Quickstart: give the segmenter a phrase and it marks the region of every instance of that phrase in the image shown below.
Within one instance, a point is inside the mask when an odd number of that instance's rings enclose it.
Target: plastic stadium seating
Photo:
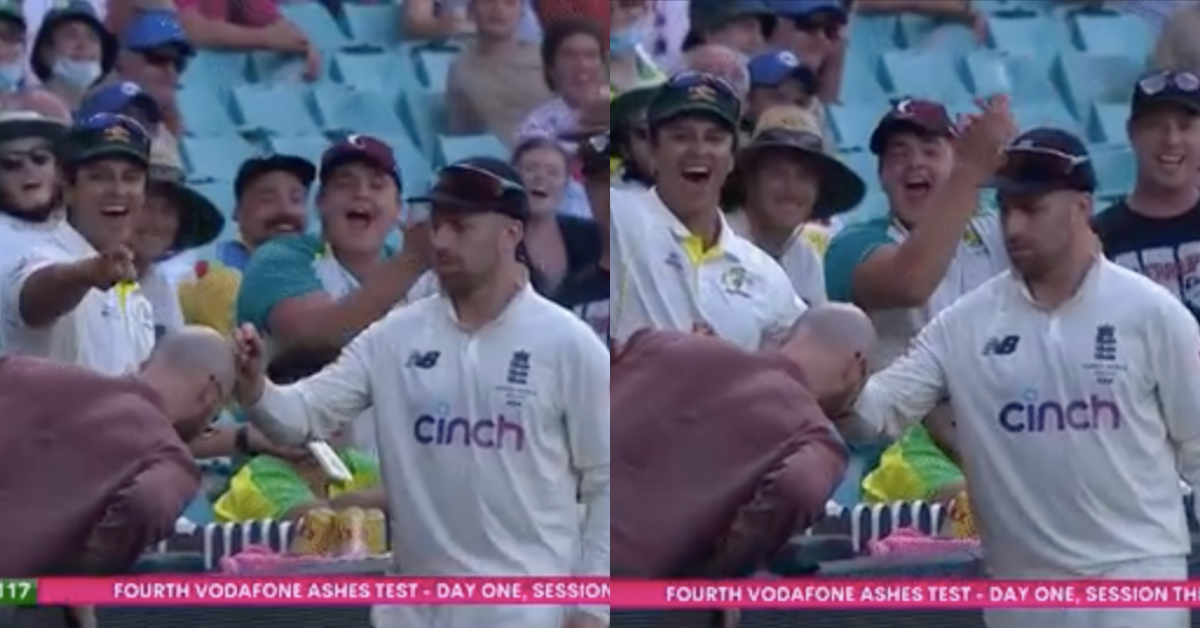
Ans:
[[[878,164],[877,157],[869,152],[865,151],[850,151],[839,155],[846,164],[868,183],[868,189],[872,190],[877,189],[879,185],[878,174]]]
[[[238,88],[234,94],[234,102],[244,132],[266,135],[305,135],[316,134],[320,131],[308,105],[308,88],[300,83],[287,85],[251,85]]]
[[[316,2],[280,3],[280,10],[292,23],[297,25],[317,48],[324,50],[332,50],[344,48],[350,45],[350,41],[337,22],[322,4]]]
[[[952,23],[918,15],[903,15],[898,19],[900,45],[916,49],[935,49],[941,55],[958,55],[967,53],[978,47],[977,35],[972,29],[962,24]]]
[[[403,176],[404,192],[406,196],[423,193],[427,191],[433,180],[434,172],[431,161],[418,146],[417,147],[407,135],[381,138],[389,142],[393,146],[401,172]]]
[[[439,141],[440,151],[445,163],[450,163],[474,156],[489,156],[507,159],[509,152],[508,148],[497,138],[491,135],[481,135],[479,136],[466,136],[458,137],[440,136]]]
[[[264,83],[297,84],[304,81],[304,74],[306,67],[305,61],[301,57],[294,55],[286,55],[270,52],[256,52],[249,55],[249,66],[248,70],[255,82]],[[319,81],[331,81],[331,64],[324,63]]]
[[[1059,96],[1044,67],[1029,57],[1009,55],[1005,53],[993,51],[980,51],[969,54],[964,60],[964,68],[968,86],[976,96],[986,97],[998,94],[1009,94],[1015,101],[1040,103],[1057,101]]]
[[[450,68],[457,53],[452,51],[437,49],[418,50],[417,56],[419,69],[425,85],[436,90],[444,90]]]
[[[1047,17],[1033,12],[1022,12],[1018,11],[989,16],[989,34],[992,47],[1010,54],[1024,56],[1047,65],[1058,52],[1065,38],[1059,35],[1060,29],[1054,21]]]
[[[193,188],[212,202],[227,216],[232,216],[236,204],[232,181],[211,180],[191,184]],[[231,225],[236,232],[236,223],[227,220],[227,232]]]
[[[1079,13],[1072,16],[1075,35],[1080,48],[1087,52],[1103,55],[1126,56],[1140,63],[1144,62],[1153,45],[1154,33],[1147,21],[1133,14],[1102,13]]]
[[[848,54],[843,69],[843,76],[841,96],[841,101],[845,103],[872,103],[885,102],[889,96],[881,84],[876,70],[878,61],[869,59],[865,55],[853,54]]]
[[[833,128],[837,136],[838,146],[845,150],[864,149],[868,146],[871,133],[878,119],[886,112],[889,105],[885,100],[872,104],[859,104],[831,106],[829,112]]]
[[[195,87],[199,89],[214,90],[225,92],[248,82],[247,69],[247,55],[240,53],[228,52],[200,51],[189,63],[181,78],[182,87]]]
[[[338,81],[358,88],[375,90],[396,96],[402,91],[416,89],[420,84],[412,67],[399,52],[345,51],[336,54],[331,65],[331,70]]]
[[[197,87],[179,91],[177,98],[182,117],[186,122],[187,134],[201,136],[231,135],[237,133],[237,128],[227,106],[218,92]]]
[[[381,92],[357,89],[350,87],[332,85],[313,88],[313,93],[317,110],[324,125],[325,131],[330,133],[355,131],[375,135],[394,135],[407,132],[395,108],[395,99]]]
[[[314,164],[319,164],[322,154],[332,144],[327,137],[320,135],[289,137],[272,138],[269,145],[272,151],[277,154],[291,155],[305,158]]]
[[[1062,87],[1066,102],[1078,116],[1085,116],[1092,103],[1128,103],[1132,86],[1144,69],[1144,64],[1126,56],[1079,53],[1066,53],[1056,61],[1053,72],[1055,79]]]
[[[887,79],[896,94],[932,99],[947,103],[959,102],[969,100],[970,94],[956,73],[953,57],[937,52],[922,52],[905,50],[886,53],[883,59],[883,64]]]
[[[1092,141],[1099,144],[1123,144],[1127,141],[1126,125],[1129,114],[1129,108],[1128,104],[1105,103],[1093,105],[1093,109],[1089,136]]]
[[[182,152],[189,167],[192,179],[233,180],[242,162],[256,154],[256,149],[242,138],[238,136],[226,136],[222,137],[186,137],[181,140]]]
[[[1016,103],[1013,108],[1013,113],[1021,129],[1027,130],[1031,128],[1048,126],[1055,127],[1078,133],[1082,130],[1079,123],[1065,106],[1058,102],[1048,102],[1044,103]]]
[[[395,47],[400,41],[399,22],[399,3],[361,4],[345,3],[343,7],[346,29],[353,43],[359,45],[367,45],[386,49]]]
[[[402,111],[411,135],[417,142],[424,154],[431,158],[437,154],[437,136],[436,129],[443,128],[444,112],[444,92],[420,89],[408,92],[404,95]]]
[[[1100,185],[1099,196],[1122,195],[1132,188],[1134,182],[1136,166],[1136,160],[1131,150],[1127,147],[1117,147],[1113,148],[1092,148],[1092,159]]]

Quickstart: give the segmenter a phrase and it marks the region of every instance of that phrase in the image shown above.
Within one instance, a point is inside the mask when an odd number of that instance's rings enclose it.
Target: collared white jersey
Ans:
[[[405,575],[456,576],[609,575],[609,355],[602,342],[586,324],[526,286],[497,320],[471,333],[458,324],[450,300],[439,295],[396,310],[355,338],[336,363],[314,377],[284,388],[271,386],[249,416],[270,436],[292,443],[311,436],[325,437],[374,406],[381,464],[390,506],[396,569]],[[560,609],[525,607],[464,609],[396,607],[378,625],[411,628],[460,628],[468,625],[495,628],[559,628]],[[577,496],[589,507],[581,529]]]
[[[107,375],[122,375],[135,372],[150,355],[156,340],[153,308],[137,284],[121,284],[106,291],[90,290],[75,308],[47,327],[35,329],[26,325],[20,316],[20,301],[25,282],[37,272],[52,265],[73,263],[98,254],[96,250],[75,230],[65,222],[42,231],[39,238],[29,231],[25,237],[13,239],[13,248],[6,248],[0,275],[0,297],[4,319],[0,328],[0,344],[6,352],[50,359],[86,367]]]
[[[789,329],[807,307],[794,291],[790,280],[778,263],[756,246],[735,233],[723,220],[718,245],[704,252],[702,243],[666,208],[655,190],[641,191],[611,189],[611,251],[614,262],[611,278],[610,322],[613,341],[622,342],[642,328],[711,333],[747,349],[756,350],[771,335]]]
[[[1105,260],[1097,262],[1072,300],[1052,311],[1040,309],[1031,299],[1023,283],[1010,273],[1002,274],[948,307],[921,332],[907,354],[871,379],[855,407],[860,418],[877,426],[901,427],[917,422],[947,394],[957,419],[959,445],[990,568],[996,577],[1092,576],[1120,562],[1186,555],[1190,549],[1179,476],[1195,484],[1200,478],[1200,334],[1195,320],[1179,302],[1154,282]]]
[[[824,228],[814,224],[797,227],[784,245],[782,254],[778,257],[777,261],[789,279],[797,295],[809,306],[824,304],[828,301],[825,285],[824,269],[822,259],[814,242],[818,238],[828,239],[827,233],[821,232]],[[736,233],[752,241],[750,224],[744,210],[727,217],[728,223]]]

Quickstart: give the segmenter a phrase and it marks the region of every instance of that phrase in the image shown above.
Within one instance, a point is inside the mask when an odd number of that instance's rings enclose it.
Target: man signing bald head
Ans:
[[[184,441],[199,433],[215,416],[231,391],[236,367],[232,345],[217,333],[194,327],[164,337],[137,375],[111,378],[77,366],[24,357],[0,357],[0,474],[0,523],[5,531],[6,550],[0,553],[0,578],[54,575],[98,575],[123,573],[132,567],[145,548],[169,536],[179,515],[200,489],[200,474]]]
[[[863,357],[873,341],[874,331],[863,313],[848,306],[828,305],[810,308],[790,331],[756,353],[718,339],[669,331],[644,331],[634,335],[616,356],[611,368],[612,466],[611,564],[613,576],[654,578],[733,577],[744,576],[777,552],[788,539],[824,515],[826,502],[841,481],[847,464],[847,450],[823,407],[839,413],[863,383]]]

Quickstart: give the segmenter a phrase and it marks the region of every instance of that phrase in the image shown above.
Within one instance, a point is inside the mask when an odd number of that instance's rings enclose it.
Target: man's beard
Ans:
[[[49,201],[32,209],[18,210],[10,209],[15,205],[8,194],[0,192],[0,212],[24,222],[32,224],[45,224],[62,208],[62,199],[61,194],[56,193]]]

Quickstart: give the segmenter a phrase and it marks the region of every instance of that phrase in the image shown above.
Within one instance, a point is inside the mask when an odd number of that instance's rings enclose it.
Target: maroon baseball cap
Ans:
[[[871,135],[869,147],[872,153],[876,155],[882,154],[890,137],[899,132],[915,132],[923,136],[952,138],[957,136],[957,127],[952,117],[942,104],[930,100],[906,98],[895,103],[879,122]]]
[[[369,135],[353,134],[337,142],[325,151],[321,159],[320,170],[320,180],[324,183],[336,168],[349,163],[363,163],[390,174],[394,179],[398,188],[403,188],[401,174],[393,150],[386,142]]]

